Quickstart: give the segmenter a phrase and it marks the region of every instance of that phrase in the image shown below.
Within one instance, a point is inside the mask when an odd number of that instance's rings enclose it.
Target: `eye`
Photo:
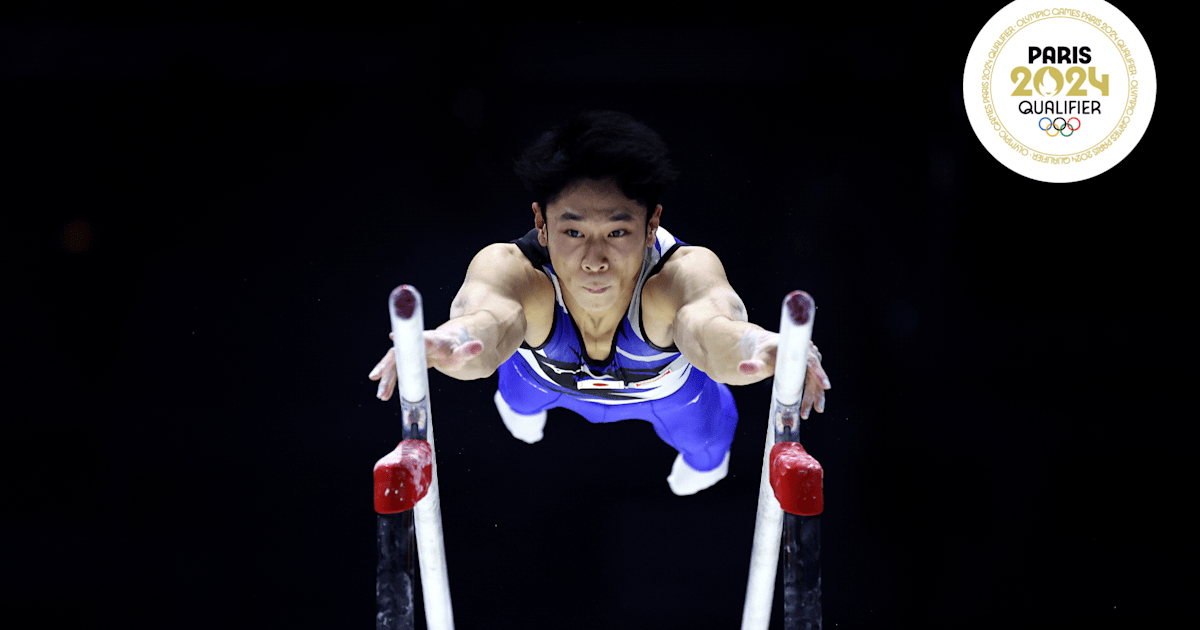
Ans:
[[[581,234],[579,231],[572,229],[566,229],[563,233],[568,236],[572,238],[577,238],[581,236]]]
[[[609,236],[617,237],[624,236],[630,233],[629,230],[623,229],[619,229],[611,232]]]

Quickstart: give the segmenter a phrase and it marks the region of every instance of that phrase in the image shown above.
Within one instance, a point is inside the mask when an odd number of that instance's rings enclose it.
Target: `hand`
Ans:
[[[822,356],[817,346],[811,340],[800,412],[801,419],[807,419],[811,410],[815,408],[818,413],[823,413],[825,408],[825,390],[831,389],[831,384],[820,362]],[[768,331],[764,331],[752,338],[751,358],[738,364],[740,373],[748,377],[755,377],[756,382],[774,374],[774,370],[778,346],[779,334]]]
[[[744,336],[741,343],[743,355],[751,357],[739,363],[738,369],[741,375],[751,378],[747,383],[757,382],[773,375],[780,335],[774,332],[759,329],[756,327]]]
[[[464,328],[459,330],[425,330],[424,335],[427,367],[436,368],[445,373],[453,372],[462,368],[470,360],[481,353],[483,349],[483,343],[476,339],[471,338]],[[397,377],[394,348],[391,348],[369,374],[368,379],[380,381],[376,395],[379,400],[388,401],[396,389]],[[389,332],[389,340],[393,336]]]
[[[823,413],[825,409],[826,390],[831,389],[831,384],[828,377],[821,364],[821,354],[816,345],[810,341],[810,345],[803,397],[801,403],[800,415],[802,419],[807,419],[811,410],[815,408],[818,413]]]

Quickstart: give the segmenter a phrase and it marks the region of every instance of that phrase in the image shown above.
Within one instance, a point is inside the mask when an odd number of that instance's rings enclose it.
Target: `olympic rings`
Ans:
[[[1047,133],[1048,136],[1055,137],[1060,135],[1064,137],[1070,137],[1073,133],[1081,128],[1081,121],[1076,117],[1064,120],[1061,116],[1052,120],[1047,117],[1042,117],[1038,122],[1039,129]],[[1048,125],[1042,127],[1042,121],[1047,121]],[[1072,125],[1071,121],[1076,121]],[[1052,129],[1055,133],[1050,133]],[[1058,121],[1062,121],[1061,125]]]

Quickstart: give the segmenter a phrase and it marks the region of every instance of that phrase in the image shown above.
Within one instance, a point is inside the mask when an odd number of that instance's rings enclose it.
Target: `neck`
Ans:
[[[632,299],[632,290],[622,299],[617,301],[612,308],[605,311],[594,311],[586,310],[567,292],[563,291],[563,299],[568,311],[583,335],[595,337],[608,337],[619,326],[627,311]]]

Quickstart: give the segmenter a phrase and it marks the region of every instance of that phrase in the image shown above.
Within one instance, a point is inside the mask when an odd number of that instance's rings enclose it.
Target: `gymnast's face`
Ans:
[[[628,307],[641,269],[645,248],[653,244],[662,206],[656,207],[647,227],[646,209],[636,201],[626,197],[612,180],[581,179],[571,184],[552,202],[547,205],[545,225],[537,203],[533,205],[536,226],[539,230],[539,242],[547,247],[569,310],[580,310],[599,315],[618,310],[622,312]]]

